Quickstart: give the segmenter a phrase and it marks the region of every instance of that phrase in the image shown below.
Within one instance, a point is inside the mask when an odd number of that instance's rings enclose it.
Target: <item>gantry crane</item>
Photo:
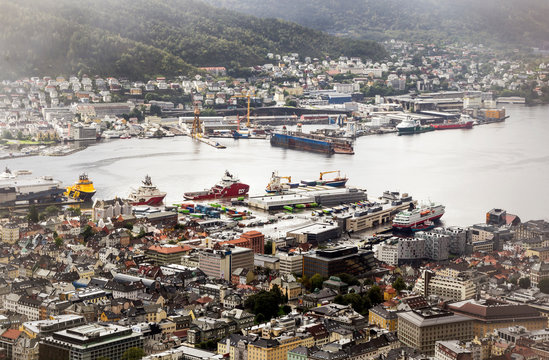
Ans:
[[[194,110],[194,118],[191,132],[191,136],[196,138],[198,137],[202,137],[202,128],[200,120],[200,111],[198,107],[198,104],[195,103]]]
[[[234,95],[235,98],[247,98],[247,120],[246,125],[248,129],[250,126],[250,105],[251,97],[255,94],[250,94],[250,92],[249,92],[245,95]]]

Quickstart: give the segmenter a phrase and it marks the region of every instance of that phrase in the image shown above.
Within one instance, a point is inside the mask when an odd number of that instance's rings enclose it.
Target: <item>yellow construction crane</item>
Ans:
[[[289,182],[287,183],[291,183],[291,176],[279,176],[279,179],[285,179]]]
[[[194,113],[194,118],[191,132],[191,136],[196,138],[197,137],[202,137],[202,127],[200,121],[200,111],[197,104],[195,102]]]
[[[340,170],[336,170],[338,171],[332,171],[320,172],[320,178],[318,179],[323,180],[323,176],[326,174],[333,173],[338,173],[338,179],[340,176]]]
[[[255,95],[248,92],[246,95],[235,95],[232,97],[239,98],[247,98],[247,120],[246,125],[248,129],[250,126],[250,105],[251,97]]]

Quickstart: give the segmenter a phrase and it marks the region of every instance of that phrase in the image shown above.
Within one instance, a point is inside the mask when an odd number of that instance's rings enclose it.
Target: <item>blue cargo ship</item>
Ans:
[[[334,150],[333,143],[327,140],[315,138],[314,136],[308,135],[301,133],[281,132],[283,133],[273,133],[270,139],[271,145],[293,149],[305,150],[310,151],[329,154],[333,154]]]

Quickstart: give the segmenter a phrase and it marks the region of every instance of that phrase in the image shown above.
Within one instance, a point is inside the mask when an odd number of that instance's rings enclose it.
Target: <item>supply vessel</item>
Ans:
[[[152,206],[161,204],[167,193],[159,190],[152,182],[150,176],[146,175],[145,180],[142,181],[142,185],[136,190],[133,190],[128,197],[132,205],[150,205]]]
[[[188,200],[202,200],[224,198],[235,198],[247,196],[249,189],[249,185],[241,183],[239,179],[234,176],[226,170],[224,175],[220,181],[210,189],[206,189],[202,191],[184,193],[184,198]]]
[[[79,176],[78,182],[73,185],[66,188],[65,196],[69,198],[85,201],[90,201],[96,192],[92,181],[89,179],[87,174],[84,173]]]

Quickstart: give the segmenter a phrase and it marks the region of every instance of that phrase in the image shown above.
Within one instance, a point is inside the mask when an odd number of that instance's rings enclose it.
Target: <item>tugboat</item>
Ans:
[[[409,116],[396,126],[399,135],[413,134],[431,131],[435,130],[433,126],[422,126],[419,120],[414,120]]]
[[[184,193],[184,198],[188,200],[202,200],[224,198],[243,197],[247,195],[249,190],[249,185],[241,183],[239,179],[234,176],[226,170],[224,175],[220,181],[210,189],[206,189],[203,191]]]
[[[85,201],[90,201],[96,192],[92,181],[89,179],[87,174],[84,173],[79,176],[78,182],[73,185],[66,188],[65,196],[73,199]]]
[[[150,176],[146,175],[145,180],[141,182],[144,183],[137,190],[133,190],[130,194],[128,198],[133,205],[148,205],[152,206],[161,204],[167,193],[161,191],[154,185],[152,183]]]

